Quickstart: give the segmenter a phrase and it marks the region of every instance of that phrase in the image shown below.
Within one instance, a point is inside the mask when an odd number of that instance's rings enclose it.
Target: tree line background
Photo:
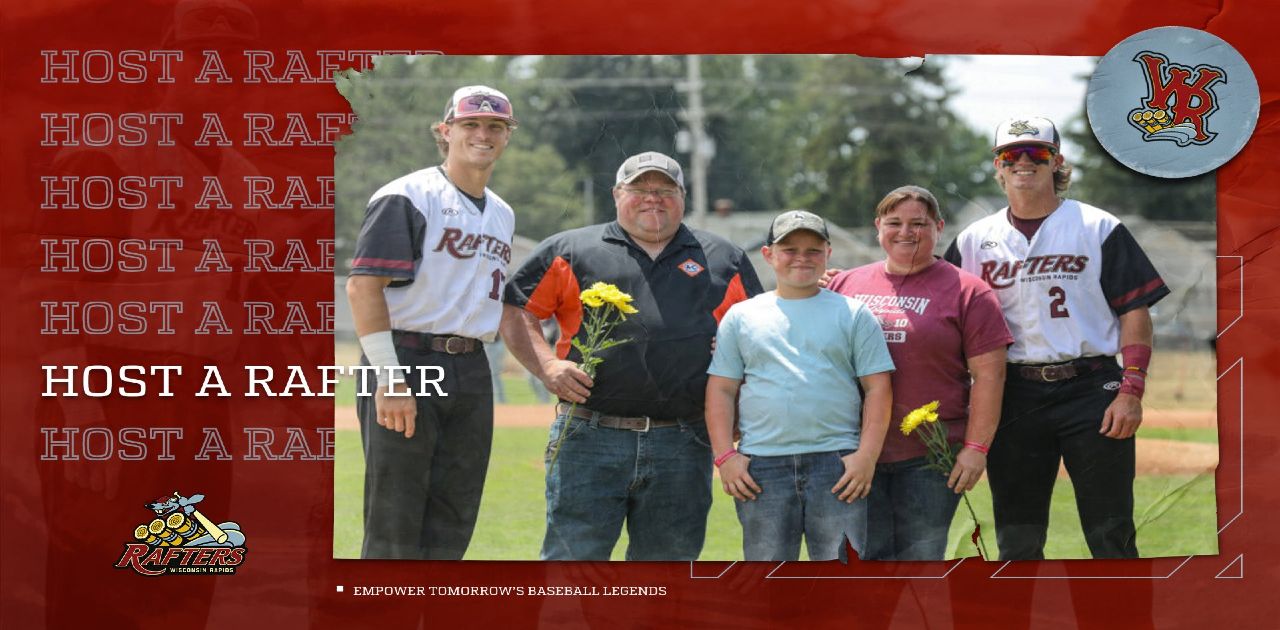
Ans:
[[[340,74],[336,84],[359,118],[352,134],[338,142],[335,170],[337,185],[336,229],[339,265],[344,271],[369,197],[381,185],[403,174],[441,162],[430,132],[454,88],[479,83],[496,87],[511,97],[520,124],[489,185],[517,210],[517,233],[537,241],[560,230],[612,219],[614,212],[610,191],[617,167],[628,155],[652,149],[673,156],[688,168],[688,154],[677,151],[676,134],[685,127],[689,99],[686,56],[559,56],[409,57],[383,57],[372,72]],[[707,175],[707,199],[731,198],[740,212],[806,208],[846,228],[871,225],[875,204],[888,190],[909,183],[925,186],[938,195],[946,213],[982,196],[1001,195],[992,175],[989,130],[972,130],[950,107],[955,88],[948,83],[941,64],[835,55],[702,56],[701,81],[707,133],[716,145]],[[1071,195],[1119,214],[1135,214],[1157,220],[1214,221],[1214,174],[1183,180],[1162,180],[1130,171],[1104,152],[1084,123],[1083,101],[1074,121],[1055,121],[1085,152],[1076,162]]]

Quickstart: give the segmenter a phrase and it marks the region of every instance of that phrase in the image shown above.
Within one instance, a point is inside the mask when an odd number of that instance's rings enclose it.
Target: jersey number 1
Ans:
[[[1053,298],[1049,305],[1049,310],[1051,318],[1063,318],[1071,316],[1065,306],[1066,299],[1065,290],[1057,286],[1053,286],[1048,291],[1049,296]]]
[[[501,291],[505,277],[501,269],[495,269],[491,275],[493,280],[493,282],[489,298],[495,300],[500,300],[501,296]]]

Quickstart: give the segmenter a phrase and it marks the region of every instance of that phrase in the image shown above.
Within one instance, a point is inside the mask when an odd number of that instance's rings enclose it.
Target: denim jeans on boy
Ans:
[[[878,464],[868,500],[868,526],[866,552],[861,557],[866,560],[943,560],[946,552],[949,528],[961,497],[946,486],[947,477],[938,471],[927,467],[927,459],[922,456],[902,461]]]
[[[679,426],[652,428],[646,432],[601,427],[593,421],[573,418],[565,431],[566,417],[561,413],[552,425],[546,456],[547,527],[541,554],[542,560],[609,560],[625,520],[629,539],[626,560],[696,560],[702,550],[711,500],[712,455],[703,419],[681,420]],[[567,432],[552,467],[553,447],[563,431]]]
[[[848,504],[840,500],[831,491],[845,471],[841,457],[852,452],[847,450],[776,456],[751,456],[747,471],[762,491],[752,500],[734,502],[743,528],[743,557],[749,561],[793,561],[799,559],[800,542],[803,535],[811,560],[832,560],[838,558],[847,537],[858,552],[865,548],[867,502],[863,498]]]

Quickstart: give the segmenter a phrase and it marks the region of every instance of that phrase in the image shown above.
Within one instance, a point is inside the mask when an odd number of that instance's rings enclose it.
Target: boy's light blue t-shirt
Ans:
[[[709,374],[743,381],[739,399],[741,439],[738,450],[749,455],[775,456],[858,448],[859,444],[862,402],[855,381],[858,377],[894,370],[879,321],[861,302],[823,289],[815,296],[803,299],[781,299],[772,291],[734,305],[721,320]]]

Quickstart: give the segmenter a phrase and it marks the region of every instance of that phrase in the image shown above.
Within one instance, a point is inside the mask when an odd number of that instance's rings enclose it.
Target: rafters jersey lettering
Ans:
[[[433,251],[438,252],[444,251],[458,259],[468,259],[473,257],[478,253],[492,260],[500,260],[505,263],[510,263],[511,253],[510,245],[492,236],[479,233],[467,233],[457,228],[444,228],[440,240]]]
[[[985,261],[981,263],[981,279],[993,288],[1008,288],[1021,276],[1024,280],[1031,281],[1042,279],[1034,276],[1054,274],[1078,274],[1083,272],[1087,266],[1089,257],[1081,255],[1045,255],[1030,257],[1024,260],[1008,261]]]

